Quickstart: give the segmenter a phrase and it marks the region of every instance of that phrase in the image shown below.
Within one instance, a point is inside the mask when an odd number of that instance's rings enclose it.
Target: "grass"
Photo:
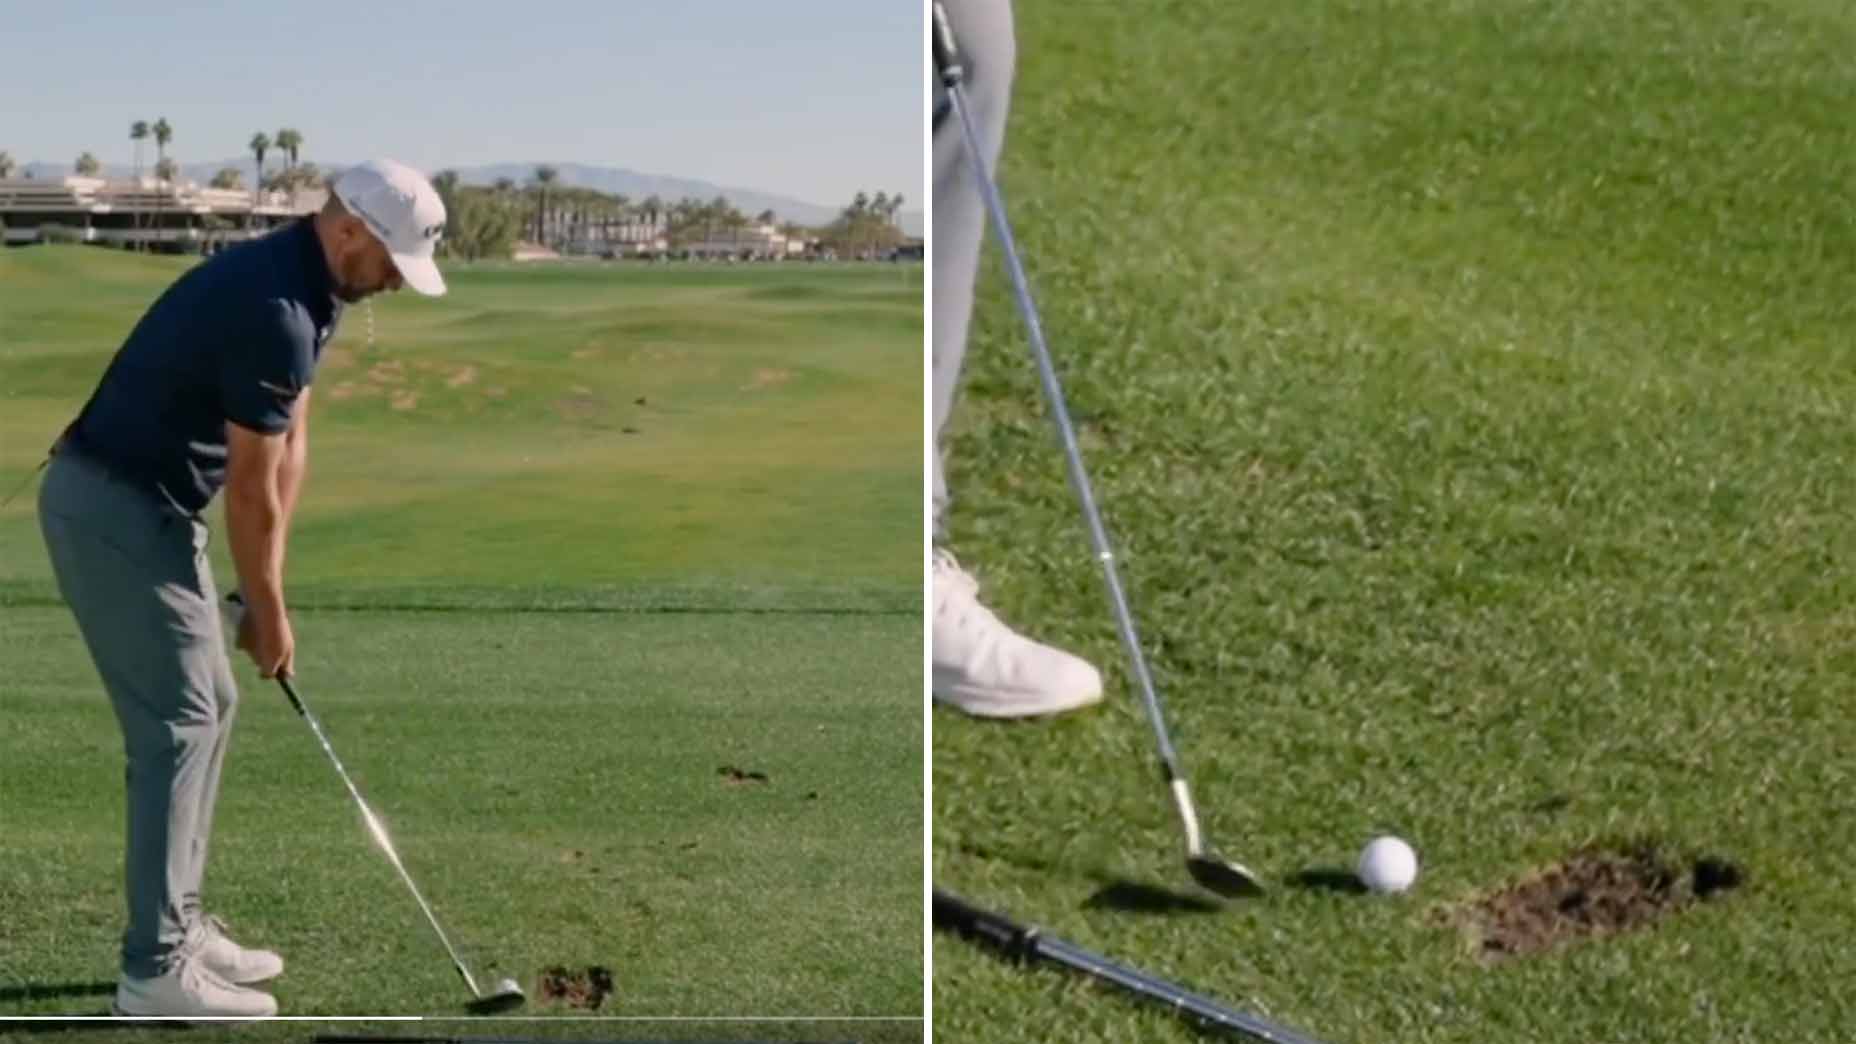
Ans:
[[[1854,18],[1825,3],[1542,4],[1512,0],[1234,5],[1178,0],[1153,8],[1020,4],[1021,68],[1002,179],[1154,666],[1213,841],[1271,878],[1271,895],[1212,914],[1147,915],[1084,905],[1118,880],[1189,892],[1172,820],[999,271],[989,269],[950,454],[952,540],[1008,621],[1087,654],[1106,670],[1110,700],[1101,710],[1028,727],[996,728],[939,712],[934,719],[935,881],[1102,951],[1335,1041],[1844,1040],[1856,1031],[1856,1009],[1820,984],[1850,977],[1856,914],[1839,865],[1853,846],[1846,683],[1856,665],[1850,518],[1856,388],[1845,349],[1856,311],[1856,216],[1850,208]],[[1598,839],[1640,836],[1732,857],[1748,870],[1744,888],[1641,932],[1485,967],[1450,917],[1466,903]],[[968,1041],[1194,1039],[1172,1019],[1047,975],[1029,975],[939,935],[934,946],[936,1034]],[[1380,830],[1411,838],[1425,866],[1411,895],[1377,899],[1291,885],[1298,871],[1345,865]]]
[[[873,1039],[905,1039],[917,1022],[806,1023],[800,1016],[871,1019],[922,1014],[921,883],[920,268],[490,267],[452,270],[450,297],[389,299],[349,313],[318,374],[309,479],[288,566],[304,694],[470,966],[484,979],[512,974],[532,992],[520,1031],[584,1038],[616,1029],[534,995],[544,967],[611,967],[616,991],[595,1015],[648,1020],[760,1015],[776,1022],[633,1022],[666,1039],[803,1039],[829,1028]],[[62,1015],[106,1009],[122,915],[120,737],[68,614],[56,599],[28,496],[0,513],[0,636],[10,725],[0,743],[0,797],[10,840],[0,878],[0,1015]],[[372,846],[320,747],[275,691],[239,664],[243,700],[220,806],[206,899],[242,939],[279,948],[290,967],[275,989],[285,1015],[461,1015],[462,984],[387,861]],[[187,263],[78,248],[33,248],[0,255],[0,485],[17,486],[85,395],[139,310]],[[303,1040],[314,1027],[274,1023],[256,1039]],[[213,552],[222,585],[233,575],[218,531]],[[730,768],[769,778],[735,783]]]

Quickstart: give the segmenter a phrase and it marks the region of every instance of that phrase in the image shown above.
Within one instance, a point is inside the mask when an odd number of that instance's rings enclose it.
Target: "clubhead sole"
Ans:
[[[467,1010],[472,1014],[478,1015],[493,1014],[514,1010],[521,1007],[525,1002],[525,994],[512,982],[506,980],[498,985],[494,992],[474,1000],[467,1005]]]
[[[1206,889],[1227,897],[1247,897],[1260,895],[1264,892],[1261,884],[1251,872],[1240,865],[1209,855],[1188,858],[1188,870],[1196,882]]]

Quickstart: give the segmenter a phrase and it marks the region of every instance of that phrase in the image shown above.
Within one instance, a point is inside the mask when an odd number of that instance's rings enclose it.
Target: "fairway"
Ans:
[[[1181,864],[1181,842],[995,251],[989,249],[968,371],[948,446],[951,544],[1008,623],[1086,654],[1105,671],[1106,704],[1062,719],[1002,728],[938,709],[932,719],[935,883],[1093,950],[1333,1042],[1842,1041],[1856,1036],[1847,859],[1856,842],[1850,795],[1856,629],[1856,376],[1848,340],[1856,326],[1855,13],[1828,3],[1227,3],[1187,0],[1146,8],[1024,0],[1018,6],[1020,62],[1001,180],[1128,589],[1211,844],[1264,874],[1269,894],[1203,911]],[[1471,916],[1481,899],[1596,843],[1652,839],[1681,861],[1717,856],[1744,870],[1742,883],[1634,931],[1494,961]],[[938,933],[933,946],[936,1037],[975,1043],[1202,1040],[1171,1016],[1048,971],[1026,971]],[[1422,863],[1411,893],[1383,898],[1336,888],[1366,840],[1385,831],[1410,839]]]
[[[524,1015],[672,1019],[730,1016],[882,1019],[921,1016],[921,266],[485,266],[449,268],[450,296],[376,301],[350,309],[316,376],[309,476],[288,559],[301,691],[477,978],[516,977],[531,994]],[[94,1014],[107,1009],[121,924],[122,745],[107,702],[52,584],[29,493],[0,513],[0,820],[9,838],[0,872],[0,1014]],[[278,948],[289,966],[274,988],[284,1015],[461,1014],[466,991],[305,726],[239,656],[240,704],[204,895],[242,941]],[[139,312],[190,262],[50,246],[0,253],[0,484],[11,493],[84,397]],[[821,1023],[642,1023],[663,1039],[807,1039]],[[537,984],[552,967],[610,969],[613,989],[596,1010],[547,999]],[[874,1021],[827,1028],[873,1040],[907,1040],[919,1023]],[[222,589],[233,578],[215,505],[213,555]],[[277,1024],[240,1038],[302,1040],[315,1028]]]

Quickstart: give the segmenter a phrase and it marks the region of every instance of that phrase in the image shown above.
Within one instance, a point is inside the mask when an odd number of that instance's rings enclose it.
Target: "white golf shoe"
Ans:
[[[198,951],[179,959],[164,975],[141,980],[124,975],[119,981],[113,1005],[115,1015],[144,1018],[216,1019],[260,1019],[277,1014],[277,1003],[269,994],[230,983],[208,969]]]
[[[273,951],[242,947],[227,936],[225,923],[218,918],[210,915],[202,919],[201,927],[200,956],[208,970],[235,985],[248,985],[274,978],[282,973],[284,966],[281,957]]]
[[[1093,666],[1068,652],[1027,639],[1009,628],[978,600],[978,584],[947,551],[936,548],[933,554],[932,690],[934,698],[973,716],[993,718],[1015,718],[1057,714],[1086,706],[1101,700],[1101,677]]]

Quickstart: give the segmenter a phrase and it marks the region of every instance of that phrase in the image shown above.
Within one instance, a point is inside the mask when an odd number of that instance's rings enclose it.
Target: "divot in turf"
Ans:
[[[1479,957],[1489,963],[1545,952],[1569,941],[1602,937],[1647,928],[1672,914],[1739,886],[1745,878],[1741,867],[1718,857],[1681,859],[1654,842],[1636,841],[1584,847],[1562,862],[1470,903],[1462,910]]]

